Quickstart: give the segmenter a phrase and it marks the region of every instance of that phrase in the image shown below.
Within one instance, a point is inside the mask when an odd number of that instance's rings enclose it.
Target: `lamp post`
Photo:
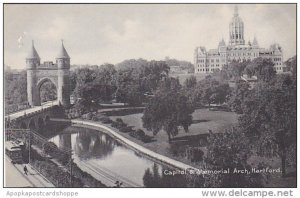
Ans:
[[[73,187],[73,158],[72,157],[73,151],[71,148],[70,153],[70,187]]]
[[[28,162],[30,165],[31,161],[31,132],[32,131],[28,130],[28,134],[29,138],[28,143],[29,149],[28,147],[29,153],[29,157]]]

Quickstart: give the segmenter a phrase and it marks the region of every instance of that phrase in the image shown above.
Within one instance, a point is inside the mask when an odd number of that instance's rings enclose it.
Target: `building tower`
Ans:
[[[234,15],[230,23],[229,28],[229,36],[230,40],[229,41],[229,45],[243,45],[245,44],[244,35],[244,24],[242,20],[239,16],[238,12],[238,8],[239,7],[235,6],[234,11]]]
[[[58,85],[57,89],[58,101],[64,106],[69,106],[70,104],[70,84],[69,80],[70,66],[70,58],[64,46],[63,41],[59,52],[57,56],[56,57],[57,69]]]
[[[40,58],[34,46],[34,41],[32,41],[32,44],[28,54],[26,58],[27,76],[27,88],[28,102],[30,106],[39,106],[41,105],[39,93],[37,87],[37,81],[36,70],[37,68],[40,64]]]

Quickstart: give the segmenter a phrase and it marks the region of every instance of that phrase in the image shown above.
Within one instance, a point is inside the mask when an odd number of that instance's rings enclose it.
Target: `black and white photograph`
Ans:
[[[195,3],[191,4],[159,3],[3,3],[3,169],[3,188],[204,188],[297,188],[297,3]]]

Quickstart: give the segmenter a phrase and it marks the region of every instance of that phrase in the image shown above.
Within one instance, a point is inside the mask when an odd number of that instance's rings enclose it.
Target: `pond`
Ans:
[[[110,136],[100,131],[92,129],[74,126],[70,126],[59,132],[59,135],[52,137],[49,140],[61,148],[68,148],[73,150],[73,155],[74,161],[82,170],[87,172],[100,181],[109,186],[114,186],[117,181],[122,182],[124,187],[187,187],[186,177],[182,175],[175,175],[175,176],[164,174],[175,169],[166,166],[142,155],[122,144]]]

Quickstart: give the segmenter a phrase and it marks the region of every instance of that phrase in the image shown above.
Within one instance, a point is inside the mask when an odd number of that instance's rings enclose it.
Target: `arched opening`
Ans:
[[[26,122],[21,122],[20,127],[22,129],[27,129],[27,127],[25,123]]]
[[[40,129],[44,127],[45,125],[44,121],[40,116],[38,119],[38,128]]]
[[[32,118],[29,123],[28,128],[31,129],[35,130],[36,129],[36,125],[34,119]]]
[[[43,103],[49,101],[53,101],[57,99],[57,88],[53,81],[47,78],[45,78],[39,82],[38,85],[38,89],[40,97],[41,103]]]

